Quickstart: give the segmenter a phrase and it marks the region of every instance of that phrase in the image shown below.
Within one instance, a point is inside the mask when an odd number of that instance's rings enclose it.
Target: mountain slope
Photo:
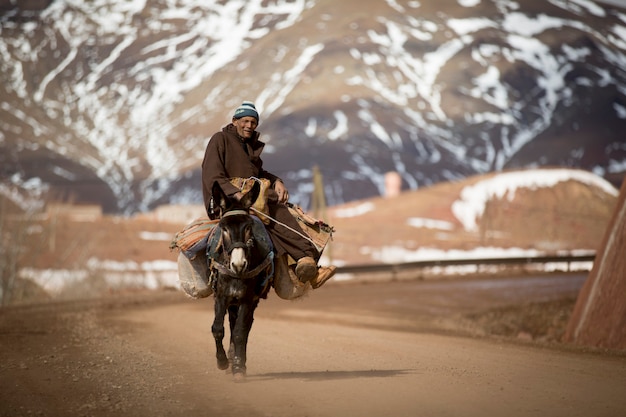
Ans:
[[[403,192],[397,196],[385,198],[379,197],[353,202],[333,208],[329,211],[329,221],[336,229],[331,252],[336,262],[361,263],[385,262],[392,263],[410,262],[416,260],[471,257],[473,252],[482,253],[483,258],[492,248],[496,256],[502,256],[500,250],[520,250],[544,254],[561,254],[583,250],[595,251],[600,243],[617,202],[617,190],[603,179],[585,171],[566,169],[533,169],[472,176],[460,181],[444,182],[415,191]]]
[[[333,205],[384,193],[384,173],[395,170],[402,175],[404,189],[413,189],[474,174],[528,166],[567,166],[588,169],[618,183],[626,170],[626,18],[624,10],[583,0],[556,0],[518,3],[505,1],[413,2],[302,1],[151,1],[60,0],[33,2],[30,9],[5,7],[0,26],[0,156],[3,194],[15,190],[49,190],[51,197],[100,202],[106,210],[129,213],[165,203],[200,202],[199,167],[208,138],[230,120],[234,108],[244,99],[253,99],[261,112],[260,130],[266,143],[265,167],[284,178],[295,201],[307,207],[312,186],[312,167],[317,164],[323,174],[328,202]]]

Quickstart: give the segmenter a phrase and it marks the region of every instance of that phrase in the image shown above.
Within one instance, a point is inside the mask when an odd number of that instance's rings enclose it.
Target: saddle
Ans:
[[[207,217],[197,218],[175,235],[169,246],[171,250],[179,250],[178,263],[179,282],[184,292],[189,296],[196,299],[210,296],[213,292],[211,275],[220,254],[221,246],[221,234],[218,226],[219,220],[212,220]],[[273,257],[273,246],[263,223],[257,218],[253,216],[255,223],[253,230],[255,241],[264,257]],[[269,268],[268,280],[273,279],[274,271],[273,266]]]
[[[192,298],[204,298],[210,296],[213,292],[211,287],[210,278],[209,264],[217,259],[221,243],[219,238],[221,234],[216,232],[219,219],[211,219],[207,217],[202,217],[195,220],[176,233],[169,246],[170,250],[179,250],[178,265],[179,281],[184,292]],[[273,251],[273,247],[264,225],[269,224],[271,220],[267,206],[267,193],[270,184],[269,180],[253,178],[234,178],[230,181],[245,192],[251,188],[255,181],[261,181],[261,192],[259,197],[252,207],[253,214],[257,214],[254,230],[255,239],[262,248],[264,256]],[[309,215],[298,205],[287,203],[290,212],[294,217],[305,234],[318,250],[320,257],[328,242],[332,239],[333,227],[320,220]],[[302,296],[306,291],[306,285],[300,282],[293,271],[291,265],[293,261],[282,257],[275,259],[275,268],[271,272],[274,279],[274,287],[279,297],[286,299],[293,299]]]
[[[194,220],[186,226],[180,231],[176,233],[169,246],[170,251],[177,249],[184,253],[190,260],[193,260],[199,252],[206,249],[208,241],[219,221],[219,219],[212,220],[207,217],[201,217]]]
[[[269,224],[269,210],[267,205],[268,203],[269,194],[271,191],[270,182],[268,179],[252,177],[248,178],[234,177],[228,180],[244,194],[249,192],[255,182],[259,182],[260,186],[260,191],[259,195],[251,208],[254,214],[260,214],[259,219],[260,217],[265,224]],[[222,213],[219,207],[217,207],[212,197],[209,202],[208,213],[210,219],[219,219]]]

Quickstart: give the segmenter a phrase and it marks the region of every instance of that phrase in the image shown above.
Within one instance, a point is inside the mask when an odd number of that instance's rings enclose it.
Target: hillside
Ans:
[[[550,254],[594,251],[601,240],[617,200],[617,190],[599,177],[583,171],[555,169],[525,171],[483,175],[452,183],[444,183],[384,199],[379,197],[329,208],[327,221],[337,229],[324,261],[339,265],[388,262],[395,263],[426,259],[469,257],[481,255],[500,256],[504,253]],[[23,246],[29,249],[21,255],[19,262],[24,277],[28,277],[52,293],[68,296],[104,291],[108,288],[153,288],[176,285],[176,253],[168,251],[169,241],[187,223],[156,221],[156,217],[105,217],[89,222],[72,220],[68,215],[59,212],[56,216],[29,220],[26,227],[22,224]],[[8,232],[18,224],[11,222],[3,228]],[[19,291],[35,291],[31,286]],[[19,233],[12,232],[15,243]],[[481,214],[478,202],[484,207]]]
[[[399,171],[406,191],[480,174],[527,167],[560,166],[589,170],[618,185],[624,175],[626,156],[623,134],[626,129],[626,14],[623,8],[584,0],[506,1],[344,1],[322,0],[213,2],[202,0],[179,2],[37,0],[25,2],[1,2],[0,13],[0,193],[26,207],[50,198],[101,205],[108,214],[146,212],[162,204],[199,204],[199,167],[208,138],[230,120],[233,109],[243,100],[254,100],[261,112],[260,132],[268,143],[264,159],[268,169],[284,178],[296,202],[308,208],[313,166],[318,165],[325,179],[328,204],[337,205],[383,195],[385,172]]]
[[[445,251],[458,251],[457,255],[480,248],[511,248],[555,254],[561,251],[595,250],[601,239],[616,202],[617,191],[613,187],[582,171],[549,169],[545,170],[515,171],[471,177],[462,181],[439,184],[413,192],[406,192],[396,197],[371,199],[352,203],[333,209],[330,213],[331,222],[338,229],[332,250],[338,260],[345,256],[352,262],[403,262],[446,255]]]

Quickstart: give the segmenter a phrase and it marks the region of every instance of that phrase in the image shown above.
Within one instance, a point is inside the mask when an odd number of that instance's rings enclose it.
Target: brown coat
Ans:
[[[265,144],[259,140],[259,133],[255,132],[253,136],[244,143],[237,133],[236,128],[233,124],[229,124],[212,136],[207,146],[202,166],[202,180],[203,198],[207,212],[211,217],[210,204],[213,183],[217,181],[226,195],[231,196],[240,190],[230,183],[229,178],[236,177],[250,178],[248,177],[266,178],[270,180],[272,187],[279,178],[263,169],[263,163],[260,157]],[[318,259],[320,255],[313,244],[288,228],[295,229],[301,234],[302,230],[295,219],[290,213],[286,205],[277,203],[278,199],[276,193],[271,189],[268,198],[269,215],[278,222],[271,222],[266,227],[274,246],[277,255],[289,254],[295,261],[306,255]]]
[[[240,190],[229,182],[229,178],[236,177],[250,178],[248,177],[266,178],[270,180],[272,186],[278,177],[264,170],[262,160],[260,156],[266,144],[259,140],[259,133],[255,132],[253,136],[244,143],[237,133],[235,126],[231,123],[212,136],[207,146],[202,166],[202,186],[205,208],[209,211],[213,182],[217,181],[226,195],[231,196]]]

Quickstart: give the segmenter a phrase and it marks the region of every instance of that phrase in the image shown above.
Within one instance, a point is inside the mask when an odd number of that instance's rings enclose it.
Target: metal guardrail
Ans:
[[[521,266],[530,264],[547,263],[567,263],[569,271],[569,265],[574,262],[593,262],[595,258],[595,255],[550,256],[538,256],[491,258],[463,259],[448,259],[419,261],[403,263],[389,264],[364,264],[348,265],[337,267],[336,273],[363,273],[386,272],[396,273],[402,271],[432,267],[439,267],[469,265],[516,265]]]

